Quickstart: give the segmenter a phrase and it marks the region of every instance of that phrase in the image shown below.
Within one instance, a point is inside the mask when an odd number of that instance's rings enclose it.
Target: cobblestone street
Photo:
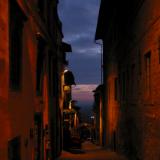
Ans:
[[[70,152],[63,151],[61,157],[60,157],[56,160],[128,160],[122,156],[117,154],[114,152],[108,151],[88,141],[87,141],[82,144],[82,149],[80,150],[74,150]]]

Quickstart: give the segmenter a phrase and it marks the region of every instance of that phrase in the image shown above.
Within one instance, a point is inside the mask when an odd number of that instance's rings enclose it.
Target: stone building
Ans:
[[[0,78],[0,159],[7,160],[26,160],[24,159],[33,160],[47,160],[48,158],[53,159],[59,155],[62,149],[61,130],[62,101],[63,97],[62,82],[62,76],[66,62],[65,57],[65,52],[68,52],[68,46],[70,49],[70,45],[62,42],[63,34],[62,35],[61,23],[58,17],[57,8],[58,0],[1,0],[0,3]]]
[[[94,140],[95,140],[97,144],[102,145],[103,145],[103,131],[104,125],[103,127],[104,123],[103,120],[105,115],[103,113],[103,107],[102,109],[103,105],[103,85],[99,85],[93,92],[94,92],[94,98],[93,113],[93,118],[92,116],[93,121],[92,124],[93,122],[94,132]]]
[[[102,39],[103,43],[103,48],[104,56],[103,54],[104,78],[104,103],[103,110],[106,114],[105,121],[104,139],[105,145],[109,146],[115,150],[125,153],[130,159],[157,160],[160,158],[160,99],[159,84],[160,78],[159,74],[160,70],[160,13],[160,1],[156,0],[139,0],[123,1],[113,0],[115,1],[107,0],[101,0],[101,4],[97,26],[96,35],[96,40]]]

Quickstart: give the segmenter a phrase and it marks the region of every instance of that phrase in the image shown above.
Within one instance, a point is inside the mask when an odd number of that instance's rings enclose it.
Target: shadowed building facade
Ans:
[[[104,92],[104,101],[103,112],[105,112],[104,122],[104,144],[117,151],[125,153],[129,158],[135,160],[135,159],[150,160],[152,159],[157,160],[160,158],[160,135],[159,137],[160,129],[160,99],[159,84],[160,78],[159,74],[160,70],[160,48],[159,50],[160,42],[160,2],[157,0],[149,1],[151,0],[133,0],[129,1],[107,0],[101,0],[101,4],[97,26],[96,36],[96,40],[101,39],[103,42],[103,46]]]
[[[65,54],[70,46],[62,41],[63,36],[60,22],[57,11],[58,0],[6,0],[8,1],[1,0],[0,3],[0,78],[0,159],[7,160],[26,160],[24,159],[33,160],[42,160],[53,159],[60,154],[62,147],[62,138],[61,125],[63,102],[63,89],[62,91],[63,81],[62,76],[64,69],[65,64],[66,66]]]
[[[94,92],[94,98],[93,113],[94,116],[92,117],[93,121],[92,124],[93,122],[94,132],[94,139],[99,145],[103,145],[103,137],[104,139],[103,132],[103,128],[106,127],[102,125],[104,125],[104,122],[103,122],[105,114],[104,114],[103,110],[102,106],[103,108],[103,85],[99,85],[93,92]]]

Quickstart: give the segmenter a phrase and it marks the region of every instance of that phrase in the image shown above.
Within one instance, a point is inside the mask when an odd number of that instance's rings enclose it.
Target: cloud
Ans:
[[[82,84],[78,85],[73,88],[73,92],[76,93],[82,92],[80,93],[84,92],[82,93],[86,92],[89,93],[87,92],[91,92],[98,86],[95,84]]]
[[[66,22],[64,24],[63,22],[64,30],[65,30],[69,31],[70,29],[70,33],[74,33],[83,32],[83,31],[85,32],[91,29],[96,27],[95,24],[96,24],[96,20],[98,15],[97,13],[99,9],[99,0],[73,0],[61,0],[59,3],[59,7],[60,11],[59,14],[62,20]],[[70,28],[67,27],[71,27],[72,29],[71,31]],[[73,25],[74,23],[74,27]]]
[[[98,86],[95,84],[80,84],[82,85],[77,85],[72,87],[73,99],[74,99],[80,102],[89,102],[93,101],[93,93],[92,91]]]
[[[71,53],[68,54],[69,60],[69,67],[72,71],[75,77],[76,84],[98,84],[100,83],[100,79],[101,75],[100,76],[101,70],[101,61],[100,56],[95,57],[97,56],[90,57],[85,55],[85,54],[83,55]]]
[[[96,27],[98,13],[99,7],[99,0],[92,0],[88,1],[84,0],[76,1],[78,0],[61,0],[59,6],[59,14],[61,18],[63,26],[64,36],[64,40],[72,45],[73,49],[75,48],[75,52],[80,53],[78,49],[78,48],[88,48],[93,50],[97,47],[96,46],[94,43],[94,38]],[[85,53],[87,54],[88,49],[86,49],[86,51]]]
[[[72,53],[68,54],[67,58],[69,61],[69,67],[73,72],[75,76],[76,82],[79,84],[98,84],[100,81],[100,71],[101,73],[100,66],[101,66],[100,61],[100,47],[94,43],[94,36],[95,34],[97,21],[100,2],[99,0],[62,0],[60,1],[59,2],[59,15],[63,25],[62,25],[64,36],[64,41],[72,45]]]
[[[88,33],[85,33],[76,35],[75,36],[70,38],[70,42],[68,42],[72,44],[72,47],[73,53],[80,54],[85,54],[87,56],[98,56],[100,52],[100,48],[101,49],[99,45],[95,44],[94,40],[93,39],[95,38],[91,38],[91,35],[93,35]]]

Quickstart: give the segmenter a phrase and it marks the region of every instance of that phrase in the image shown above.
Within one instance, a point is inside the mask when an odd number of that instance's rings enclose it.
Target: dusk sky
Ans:
[[[63,28],[64,39],[62,40],[72,45],[72,53],[67,53],[67,59],[69,60],[69,64],[68,68],[72,71],[75,77],[75,80],[77,85],[73,87],[73,99],[78,100],[79,103],[92,103],[93,101],[93,94],[92,92],[100,82],[100,61],[101,63],[100,56],[100,46],[96,44],[95,45],[94,39],[96,28],[98,14],[100,2],[100,0],[60,0],[59,3],[59,15],[62,22]]]

